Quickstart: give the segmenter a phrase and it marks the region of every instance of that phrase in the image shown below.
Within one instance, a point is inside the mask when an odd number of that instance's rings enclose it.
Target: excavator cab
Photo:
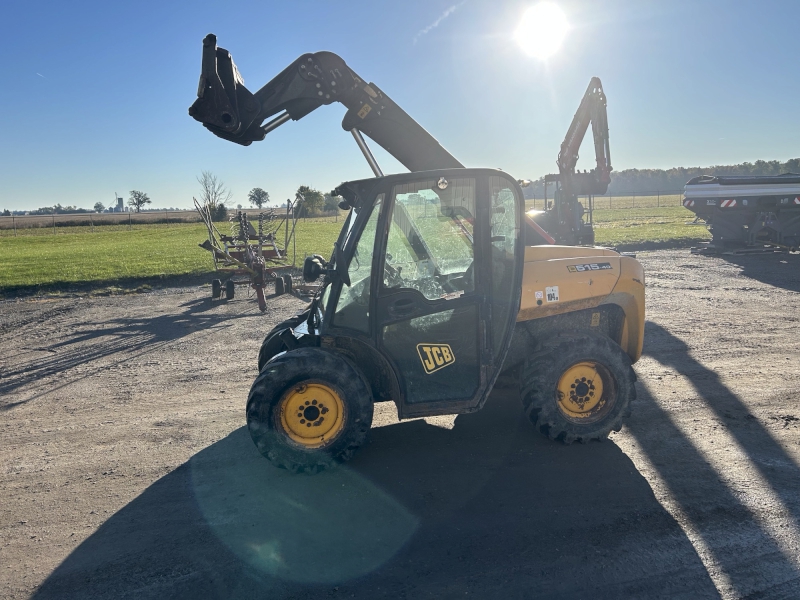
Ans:
[[[248,424],[255,443],[266,457],[291,470],[313,470],[348,457],[361,443],[372,420],[372,402],[394,400],[400,418],[472,412],[482,407],[498,376],[510,344],[520,304],[524,243],[521,228],[524,200],[518,183],[502,172],[489,169],[458,169],[403,174],[345,183],[335,190],[351,209],[330,262],[323,265],[324,287],[302,322],[282,334],[294,338],[281,348],[290,348],[264,363],[248,400]]]

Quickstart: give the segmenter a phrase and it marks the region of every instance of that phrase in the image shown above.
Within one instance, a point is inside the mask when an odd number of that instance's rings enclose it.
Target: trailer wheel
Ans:
[[[276,466],[295,472],[316,473],[337,463],[347,461],[365,440],[373,418],[373,402],[370,389],[359,369],[342,355],[318,348],[301,348],[281,354],[266,364],[253,384],[248,398],[246,415],[249,432],[259,451]]]
[[[212,299],[217,299],[221,297],[222,284],[220,279],[215,279],[211,281],[212,291]]]
[[[263,340],[258,357],[258,368],[259,372],[268,361],[281,352],[288,350],[280,336],[283,331],[290,328],[294,328],[307,318],[307,314],[301,314],[282,322],[272,329]]]
[[[291,293],[292,291],[293,285],[293,281],[291,276],[287,274],[283,276],[285,291],[287,293]]]
[[[540,432],[552,439],[567,443],[606,439],[610,431],[620,431],[623,418],[630,414],[630,404],[636,397],[635,383],[636,377],[629,358],[615,342],[605,336],[585,334],[563,338],[559,342],[546,345],[528,358],[521,373],[520,381],[522,402],[527,416]]]
[[[275,278],[275,294],[277,295],[281,295],[285,293],[285,284],[284,280],[280,277]]]
[[[225,296],[227,300],[233,299],[235,294],[235,285],[232,280],[228,280],[225,284]]]

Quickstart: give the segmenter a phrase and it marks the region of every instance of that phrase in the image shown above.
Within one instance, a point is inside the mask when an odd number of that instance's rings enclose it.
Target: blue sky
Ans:
[[[518,178],[537,178],[554,170],[558,148],[591,76],[600,76],[608,97],[612,163],[615,169],[706,165],[800,156],[798,148],[796,29],[800,8],[797,2],[751,2],[612,0],[556,0],[572,26],[560,51],[545,63],[524,55],[512,37],[518,21],[531,2],[489,0],[228,2],[126,2],[3,0],[5,60],[0,63],[0,209],[29,209],[58,203],[90,207],[136,189],[147,192],[157,207],[188,207],[199,190],[195,178],[203,169],[214,172],[234,191],[233,204],[246,204],[247,191],[257,186],[268,190],[274,203],[287,199],[300,184],[328,191],[342,181],[372,175],[352,139],[339,125],[346,109],[338,104],[321,108],[299,122],[288,123],[248,148],[217,139],[187,115],[199,77],[202,38],[210,31],[231,52],[251,92],[259,88],[303,52],[335,51],[364,79],[375,82],[467,166],[500,167]],[[385,173],[404,170],[372,144]],[[592,150],[586,143],[579,168],[592,168]]]

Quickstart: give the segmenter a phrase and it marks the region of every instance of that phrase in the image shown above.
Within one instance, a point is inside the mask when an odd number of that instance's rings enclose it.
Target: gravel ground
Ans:
[[[264,333],[304,304],[292,296],[272,297],[266,316],[247,298],[211,304],[208,287],[171,289],[137,295],[9,301],[0,303],[0,595],[5,598],[513,598],[800,598],[800,430],[799,385],[800,255],[692,256],[685,249],[640,253],[647,275],[648,318],[643,359],[637,365],[639,398],[627,425],[607,443],[566,446],[547,441],[523,420],[514,381],[501,381],[483,411],[470,415],[398,422],[392,404],[378,404],[369,442],[346,467],[314,477],[288,475],[259,456],[243,426],[245,396],[255,375],[257,350]]]

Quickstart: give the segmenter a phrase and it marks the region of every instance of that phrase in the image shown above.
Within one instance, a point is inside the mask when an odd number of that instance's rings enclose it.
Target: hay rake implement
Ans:
[[[234,298],[236,285],[246,285],[254,289],[259,308],[262,312],[266,311],[264,288],[267,282],[274,281],[276,294],[292,291],[293,283],[291,272],[295,266],[288,263],[287,248],[295,241],[294,236],[297,220],[296,208],[303,199],[299,194],[294,203],[288,203],[286,215],[279,217],[274,209],[269,209],[258,214],[257,229],[253,226],[247,213],[239,209],[231,219],[231,234],[222,234],[212,220],[214,206],[193,199],[196,209],[207,228],[208,238],[198,245],[212,254],[216,271],[222,275],[212,281],[212,301],[223,297],[229,300]],[[283,244],[277,242],[281,229],[285,230]]]

